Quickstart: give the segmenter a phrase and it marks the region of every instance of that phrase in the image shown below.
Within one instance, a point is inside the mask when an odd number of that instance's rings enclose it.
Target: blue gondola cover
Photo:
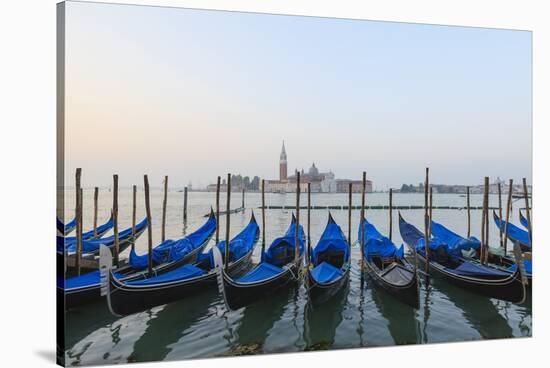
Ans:
[[[520,228],[509,222],[508,223],[508,236],[511,240],[516,241],[526,246],[532,246],[529,240],[529,236],[528,232]],[[503,232],[506,227],[506,221],[502,220],[494,213],[494,221],[497,227],[502,226]]]
[[[319,256],[324,253],[343,253],[344,264],[349,260],[349,246],[339,225],[330,220],[322,234],[319,241],[313,250],[311,256],[313,264],[317,264]]]
[[[168,283],[168,282],[184,280],[203,275],[206,272],[200,268],[190,264],[186,264],[178,268],[160,275],[140,280],[130,281],[126,282],[127,285],[147,285],[163,283]]]
[[[216,227],[216,221],[215,217],[210,217],[199,229],[183,238],[176,240],[166,240],[160,244],[153,248],[153,263],[156,265],[167,262],[175,261],[184,257],[205,242],[213,233]],[[129,262],[132,267],[136,269],[146,268],[148,265],[148,254],[138,255],[133,249],[130,253]]]
[[[247,274],[241,277],[236,280],[237,282],[242,283],[255,282],[268,279],[279,274],[283,272],[283,269],[281,268],[265,262],[259,264]]]
[[[286,232],[282,237],[276,238],[262,256],[262,260],[277,266],[282,266],[280,259],[286,258],[283,255],[293,255],[295,251],[295,232],[296,226],[294,217]],[[305,234],[302,225],[299,225],[298,240],[299,245],[298,247],[300,256],[304,252]]]
[[[102,244],[109,247],[114,244],[114,235],[107,237],[98,239],[88,240],[84,240],[82,243],[82,253],[88,253],[97,252]],[[119,239],[127,238],[131,235],[132,231],[131,227],[119,232]],[[136,232],[141,232],[147,225],[147,220],[145,217],[140,223],[136,224]],[[68,253],[74,253],[76,250],[76,243],[71,243],[67,248]]]
[[[311,270],[311,275],[315,281],[322,284],[327,283],[343,275],[343,271],[335,267],[329,263],[325,262],[324,261]]]
[[[442,225],[432,220],[432,236],[437,239],[441,242],[447,245],[447,248],[449,252],[458,256],[461,256],[460,250],[468,250],[472,249],[477,250],[480,248],[481,244],[477,238],[472,236],[468,239],[464,238],[448,229]]]
[[[365,239],[365,256],[368,260],[373,256],[378,256],[384,258],[389,258],[393,257],[402,258],[404,257],[404,246],[397,248],[393,242],[388,238],[379,233],[377,229],[365,219],[363,218]],[[361,242],[361,224],[358,230],[358,237]]]

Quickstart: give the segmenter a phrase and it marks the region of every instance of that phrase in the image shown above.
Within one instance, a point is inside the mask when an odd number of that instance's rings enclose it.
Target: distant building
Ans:
[[[287,157],[285,148],[284,141],[283,142],[282,151],[281,151],[279,163],[279,181],[283,182],[287,181]]]
[[[307,172],[302,169],[300,172],[300,187],[302,192],[307,192],[308,184],[311,186],[311,193],[327,193],[348,192],[350,181],[352,184],[352,192],[361,192],[362,185],[362,181],[354,181],[346,179],[336,179],[335,174],[331,172],[320,172],[314,162]],[[266,185],[265,189],[267,192],[288,193],[292,193],[296,191],[296,183],[298,170],[296,168],[292,176],[287,176],[288,170],[288,166],[286,148],[283,140],[282,148],[279,159],[279,180],[266,180]],[[366,192],[372,192],[372,181],[366,180]]]

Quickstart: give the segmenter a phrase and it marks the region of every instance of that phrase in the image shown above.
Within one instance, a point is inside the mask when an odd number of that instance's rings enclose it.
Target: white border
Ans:
[[[0,257],[3,278],[0,308],[2,345],[1,367],[26,366],[36,367],[53,364],[55,343],[54,256],[53,248],[55,197],[55,0],[14,1],[2,3],[0,18],[2,49],[0,60],[0,120],[2,127],[0,146],[2,155],[1,206],[2,239]],[[550,338],[548,289],[550,280],[541,260],[550,261],[550,238],[547,230],[548,189],[548,137],[550,88],[550,31],[545,1],[459,0],[395,0],[374,3],[370,1],[272,0],[203,0],[125,1],[119,3],[142,4],[334,17],[533,30],[534,52],[534,183],[535,192],[534,219],[535,242],[542,245],[537,249],[534,314],[534,338],[470,343],[460,343],[389,348],[343,350],[325,353],[288,354],[243,358],[215,359],[139,365],[143,367],[181,366],[186,367],[273,367],[287,364],[305,366],[319,365],[380,366],[463,367],[468,364],[496,367],[500,364],[528,366],[546,365],[542,356]],[[23,274],[11,262],[14,250],[24,250],[15,257],[22,262]]]

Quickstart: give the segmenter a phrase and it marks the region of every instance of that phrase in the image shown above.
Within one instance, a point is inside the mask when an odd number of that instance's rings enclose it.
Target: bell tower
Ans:
[[[279,165],[280,181],[287,181],[287,155],[286,153],[284,141],[283,142],[282,149],[281,151]]]

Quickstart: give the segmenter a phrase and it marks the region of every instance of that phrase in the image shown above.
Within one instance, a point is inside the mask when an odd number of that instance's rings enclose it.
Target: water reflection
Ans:
[[[481,338],[486,339],[512,337],[512,329],[505,318],[499,313],[492,300],[489,298],[466,292],[455,286],[441,280],[435,279],[433,281],[434,287],[437,287],[438,291],[445,294],[448,298],[462,313],[469,325],[479,332]],[[501,302],[505,304],[512,304],[508,302]]]
[[[313,307],[310,303],[306,303],[304,309],[304,327],[303,334],[306,345],[305,350],[322,350],[331,348],[335,342],[336,329],[342,321],[343,317],[343,310],[349,294],[350,284],[349,279],[341,290],[323,304]]]
[[[277,293],[270,298],[264,299],[243,309],[242,313],[242,317],[236,330],[236,334],[239,342],[232,347],[232,352],[236,355],[253,354],[258,353],[263,351],[263,345],[275,323],[281,319],[288,301],[296,291],[295,290],[285,289]]]
[[[135,342],[132,354],[127,358],[129,362],[144,361],[153,361],[164,360],[171,350],[170,346],[178,341],[192,325],[199,322],[206,316],[212,313],[211,306],[213,300],[215,300],[215,293],[211,291],[197,295],[192,302],[184,300],[166,305],[151,318],[148,320],[146,329],[139,339]]]
[[[416,318],[416,312],[414,308],[398,300],[384,291],[377,288],[373,288],[371,295],[376,306],[381,315],[388,321],[387,327],[392,338],[396,345],[421,343],[423,334],[421,330],[421,324]],[[430,314],[425,314],[427,320]]]

